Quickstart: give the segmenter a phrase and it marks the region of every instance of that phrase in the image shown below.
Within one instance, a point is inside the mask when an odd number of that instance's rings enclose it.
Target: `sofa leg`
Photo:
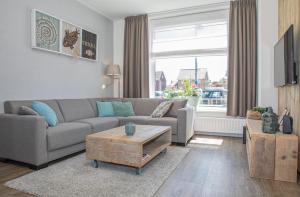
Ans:
[[[0,162],[7,163],[8,161],[8,160],[4,158],[0,158]]]
[[[48,167],[48,163],[44,164],[35,166],[37,165],[29,165],[29,168],[36,171],[37,170],[38,170]]]
[[[48,167],[49,164],[48,163],[40,165],[36,165],[25,163],[12,160],[3,158],[0,158],[0,162],[13,164],[14,165],[18,165],[22,166],[27,167],[33,170],[40,170],[40,169]]]
[[[177,146],[186,146],[186,143],[176,143]]]
[[[246,144],[246,135],[247,127],[245,126],[243,126],[243,144]]]

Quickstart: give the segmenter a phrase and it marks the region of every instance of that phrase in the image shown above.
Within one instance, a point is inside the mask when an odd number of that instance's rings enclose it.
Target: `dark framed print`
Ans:
[[[82,29],[82,39],[81,46],[82,44],[81,51],[81,57],[93,60],[97,60],[97,34],[91,32],[84,29]]]

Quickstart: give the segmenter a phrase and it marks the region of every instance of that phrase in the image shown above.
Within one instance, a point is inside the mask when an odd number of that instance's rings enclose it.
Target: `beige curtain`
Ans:
[[[228,94],[227,115],[232,116],[238,116],[245,117],[247,109],[250,109],[256,106],[256,102],[257,58],[257,37],[256,33],[257,29],[256,12],[256,0],[239,0],[235,1],[230,1],[230,8],[229,24],[228,63],[229,68],[228,77]]]
[[[147,15],[142,15],[138,16],[134,16],[125,18],[125,24],[124,47],[124,85],[123,90],[125,98],[145,98],[149,97],[149,65],[148,42],[148,19]]]

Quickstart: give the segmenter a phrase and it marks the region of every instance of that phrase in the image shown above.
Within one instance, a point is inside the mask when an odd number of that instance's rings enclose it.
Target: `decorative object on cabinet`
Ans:
[[[261,120],[261,115],[268,110],[266,109],[268,108],[262,107],[255,107],[251,110],[248,110],[247,113],[246,117],[249,119],[260,120]]]
[[[282,132],[285,134],[292,134],[293,130],[293,121],[292,117],[291,117],[287,115],[286,114],[283,118],[282,125]]]
[[[278,131],[279,131],[278,117],[273,111],[272,107],[268,107],[267,111],[262,114],[262,129],[264,133],[270,133],[272,134],[277,132]]]

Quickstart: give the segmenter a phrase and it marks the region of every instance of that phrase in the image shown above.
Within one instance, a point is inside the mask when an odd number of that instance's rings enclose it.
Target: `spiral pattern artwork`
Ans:
[[[37,46],[43,48],[50,50],[58,51],[59,49],[59,20],[55,18],[45,14],[37,12],[36,23],[36,38]]]
[[[52,45],[55,44],[57,37],[57,33],[53,24],[46,20],[41,19],[43,20],[38,21],[37,28],[37,34],[38,38],[40,41],[41,42],[48,45]]]

